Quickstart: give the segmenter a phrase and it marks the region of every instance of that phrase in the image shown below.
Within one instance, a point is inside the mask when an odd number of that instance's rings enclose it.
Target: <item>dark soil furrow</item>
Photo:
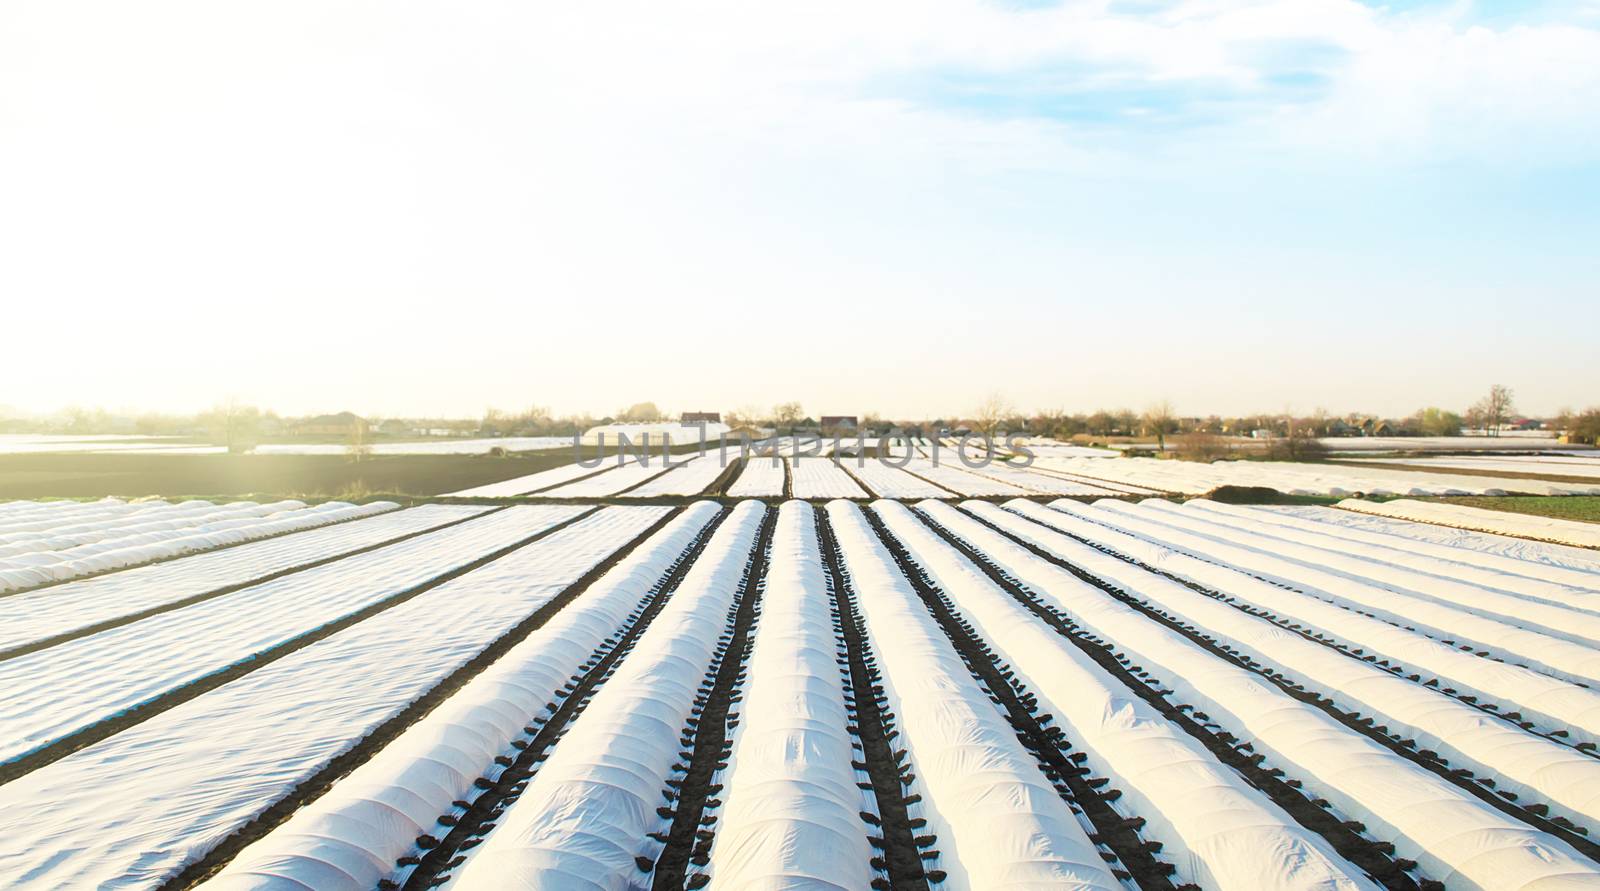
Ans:
[[[40,592],[55,587],[77,583],[102,576],[179,560],[204,554],[209,554],[307,532],[331,528],[342,525],[397,513],[405,507],[382,513],[348,518],[314,526],[283,531],[255,538],[209,548],[156,558],[137,563],[97,571],[67,579],[14,589],[0,594],[0,598],[12,597],[21,594]]]
[[[512,742],[517,751],[510,763],[494,780],[481,777],[477,785],[481,792],[469,803],[461,803],[466,810],[452,821],[442,838],[425,836],[419,839],[419,855],[403,859],[399,866],[415,865],[403,888],[420,891],[441,882],[462,859],[459,853],[478,844],[507,806],[515,802],[569,726],[579,716],[669,600],[729,513],[724,510],[709,522],[662,577],[642,597],[639,605],[626,624],[591,654],[565,692],[557,691],[554,701],[546,704],[546,716],[532,716],[524,730],[531,738]]]
[[[1338,853],[1373,876],[1388,889],[1417,889],[1419,881],[1407,872],[1413,867],[1392,859],[1392,846],[1369,839],[1356,827],[1347,824],[1301,790],[1301,782],[1266,764],[1264,757],[1224,731],[1211,729],[1189,714],[1189,707],[1171,703],[1155,678],[1134,671],[1126,657],[1117,653],[1113,643],[1089,636],[1066,612],[1041,601],[1027,586],[1012,577],[977,550],[924,514],[922,521],[966,555],[999,586],[1175,724],[1199,741],[1222,763],[1234,769],[1302,825],[1326,839]],[[1117,589],[1071,563],[1057,559],[1051,561],[1120,601]],[[1225,652],[1207,649],[1227,659]]]
[[[1497,790],[1483,782],[1494,777],[1476,776],[1467,768],[1450,768],[1448,760],[1418,745],[1415,740],[1390,731],[1377,719],[1341,709],[1335,701],[1260,664],[1178,617],[1174,617],[1136,595],[1101,579],[979,517],[973,518],[1037,555],[1065,569],[1184,636],[1208,651],[1264,678],[1292,697],[1318,708],[1348,727],[1509,815],[1563,839],[1589,857],[1600,861],[1600,845],[1562,817],[1545,817],[1517,804],[1512,793]],[[1369,654],[1309,634],[1302,626],[1291,627],[1289,623],[1265,611],[1234,603],[1224,595],[1153,568],[1131,558],[1040,523],[1045,528],[1234,607],[1256,617],[1266,619],[1310,641],[1324,645],[1349,658],[1361,660],[1401,677],[1402,670]],[[1448,695],[1529,732],[1526,726],[1498,713],[1493,704],[1464,701],[1454,689],[1435,687],[1436,681],[1424,683],[1440,695]],[[1571,744],[1547,734],[1535,734],[1563,745]],[[1411,675],[1406,680],[1422,682],[1421,676]],[[1593,758],[1596,753],[1571,747]]]
[[[689,865],[704,866],[709,860],[715,816],[706,821],[706,811],[718,808],[721,800],[711,797],[722,790],[711,782],[717,771],[724,768],[731,753],[730,724],[737,724],[738,713],[729,710],[739,700],[760,607],[778,512],[768,508],[728,617],[728,630],[718,643],[716,662],[708,669],[706,682],[692,709],[691,723],[683,731],[682,741],[694,744],[679,755],[687,759],[681,779],[673,782],[672,825],[664,839],[665,846],[654,864],[653,888],[660,891],[684,888]]]
[[[249,823],[239,829],[164,885],[164,891],[176,891],[198,885],[225,866],[239,851],[276,828],[301,807],[326,793],[334,784],[369,759],[417,721],[423,718],[561,611],[621,561],[680,514],[682,509],[671,511],[583,575],[579,579],[496,640],[422,696],[358,741],[355,745],[301,783]]]
[[[885,731],[883,712],[887,707],[869,640],[855,603],[856,596],[836,538],[823,509],[815,512],[817,530],[830,598],[840,620],[839,630],[845,645],[844,668],[847,672],[847,704],[856,719],[850,730],[861,743],[864,769],[870,778],[878,813],[867,822],[877,822],[881,834],[872,843],[883,852],[872,864],[889,878],[873,883],[876,890],[899,889],[927,891],[929,878],[926,874],[915,834],[922,824],[914,825],[909,815],[903,776],[912,767],[891,746],[896,731]]]
[[[873,510],[862,510],[870,525],[972,673],[1006,715],[1023,746],[1035,757],[1042,771],[1067,803],[1083,813],[1096,829],[1096,841],[1115,857],[1110,866],[1122,878],[1131,878],[1143,889],[1172,889],[1175,866],[1158,860],[1145,840],[1141,839],[1126,817],[1111,806],[1111,799],[1092,785],[1088,769],[1073,762],[1067,752],[1072,745],[1060,728],[1037,716],[1037,706],[1007,664],[1001,661],[969,622],[965,620],[943,590],[939,589]]]
[[[562,530],[594,514],[597,508],[582,513],[360,609],[209,674],[174,688],[147,702],[71,734],[0,767],[0,783],[9,782],[140,723],[333,635]]]
[[[289,576],[437,532],[496,513],[505,507],[499,507],[470,516],[444,522],[438,525],[397,536],[377,543],[316,560],[264,574],[245,581],[202,592],[170,603],[162,604],[25,644],[0,652],[0,661],[4,661],[128,624]],[[206,552],[197,552],[186,556],[198,556]]]

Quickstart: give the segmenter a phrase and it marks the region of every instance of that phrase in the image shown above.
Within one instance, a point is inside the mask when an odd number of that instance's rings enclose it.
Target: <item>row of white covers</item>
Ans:
[[[207,886],[222,889],[317,889],[321,891],[369,891],[388,876],[398,878],[397,859],[414,852],[417,837],[441,831],[435,822],[444,814],[459,816],[462,809],[451,804],[472,795],[473,783],[481,776],[497,776],[494,758],[506,752],[575,672],[623,623],[719,511],[713,503],[693,504],[610,570],[579,597],[460,690],[443,705],[411,727],[371,759],[272,832],[242,852]]]
[[[1175,699],[1200,708],[1233,734],[1252,743],[1258,752],[1306,783],[1306,788],[1333,803],[1338,813],[1364,824],[1370,835],[1394,844],[1402,856],[1420,862],[1425,873],[1452,887],[1507,889],[1583,886],[1600,881],[1600,868],[1563,842],[1508,815],[1370,739],[1347,728],[1315,706],[1295,699],[1249,670],[1223,660],[1062,569],[1030,555],[1006,566],[1044,600],[1070,613],[1088,629],[1159,672],[1163,682],[1175,691]]]
[[[919,809],[941,849],[937,867],[947,874],[941,887],[957,891],[995,887],[1122,889],[1078,819],[979,685],[855,504],[834,501],[826,508],[878,662],[888,714],[895,716],[914,776],[910,792],[924,794]]]
[[[154,542],[136,544],[71,558],[43,566],[6,566],[0,562],[0,592],[67,580],[89,574],[237,543],[397,509],[397,503],[381,501],[358,505],[332,501],[313,507],[279,513],[244,525],[231,525],[227,528],[182,530]]]
[[[1069,515],[1028,502],[1012,501],[1005,507],[1048,527],[1065,532],[1160,571],[1228,595],[1236,601],[1278,617],[1281,623],[1303,624],[1314,637],[1334,641],[1397,665],[1407,674],[1441,679],[1464,695],[1499,704],[1506,712],[1517,710],[1551,730],[1567,730],[1573,742],[1600,742],[1600,692],[1526,668],[1475,656],[1416,632],[1295,590],[1265,582],[1244,571],[1177,551],[1150,532],[1139,534],[1135,525],[1112,516],[1090,518]]]
[[[1347,499],[1338,503],[1341,508],[1386,516],[1489,532],[1536,539],[1589,548],[1600,548],[1600,525],[1588,523],[1483,509],[1460,505],[1423,502],[1405,499],[1380,503],[1354,499]]]
[[[716,828],[708,870],[715,888],[867,888],[874,879],[866,827],[859,815],[861,795],[851,761],[856,759],[840,669],[838,643],[817,539],[815,510],[806,502],[790,501],[781,506],[773,538],[759,623],[747,669],[749,677],[725,775],[726,801]]]
[[[1186,733],[1061,637],[987,578],[899,504],[879,503],[874,508],[930,575],[1041,698],[1041,705],[1066,721],[1068,738],[1085,747],[1089,766],[1124,792],[1118,810],[1147,819],[1142,835],[1163,843],[1162,856],[1177,866],[1175,881],[1237,891],[1364,889],[1375,891],[1378,886],[1334,851],[1325,839],[1306,829]],[[925,501],[918,508],[974,547],[1010,565],[1021,558],[1019,550],[947,503]]]
[[[745,501],[733,510],[614,675],[606,682],[482,845],[469,851],[451,886],[460,889],[541,889],[626,888],[639,880],[639,860],[653,863],[661,848],[648,834],[665,827],[657,812],[680,749],[679,740],[721,636],[766,509],[759,502]]]
[[[1344,711],[1381,717],[1382,723],[1447,758],[1454,767],[1464,763],[1498,780],[1497,789],[1518,795],[1519,804],[1554,803],[1562,816],[1600,828],[1600,760],[1555,740],[1526,732],[1513,722],[1363,660],[1349,656],[1227,604],[990,505],[971,505],[967,508],[1005,530],[1094,573],[1168,616],[1244,650],[1256,661],[1332,698]]]

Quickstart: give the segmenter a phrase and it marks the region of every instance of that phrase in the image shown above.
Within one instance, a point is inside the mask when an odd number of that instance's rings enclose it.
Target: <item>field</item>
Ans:
[[[569,439],[567,447],[497,456],[482,454],[375,454],[359,461],[352,460],[341,445],[333,454],[149,454],[141,450],[122,453],[0,454],[0,498],[201,497],[242,497],[268,495],[284,497],[345,498],[373,495],[431,496],[488,484],[574,463],[574,454]],[[590,445],[583,452],[589,460],[601,450]],[[615,455],[615,449],[607,446],[605,454]],[[674,451],[691,451],[692,445]]]
[[[687,493],[739,484],[711,458],[664,466],[539,477],[532,482],[677,502],[390,505],[322,524],[23,587],[0,598],[0,885],[9,888],[749,888],[803,879],[836,887],[1327,888],[1578,888],[1600,883],[1600,692],[1600,552],[1305,504],[1258,506],[1120,498],[1048,500],[1033,475],[965,469],[982,499],[695,501]],[[254,514],[245,506],[0,503],[0,548],[35,554],[123,538],[167,512]],[[751,481],[766,493],[861,486],[847,460],[833,477],[772,464]],[[911,468],[867,486],[935,485]],[[259,516],[313,509],[262,504]]]
[[[1443,499],[1452,503],[1475,507],[1553,517],[1577,521],[1600,523],[1600,496],[1576,496],[1556,499],[1535,497],[1472,497],[1468,496]]]

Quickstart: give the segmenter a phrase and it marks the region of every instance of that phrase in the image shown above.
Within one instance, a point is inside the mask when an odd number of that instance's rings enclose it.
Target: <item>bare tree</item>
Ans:
[[[774,426],[780,429],[792,429],[804,416],[803,406],[797,402],[787,402],[775,405],[772,412]]]
[[[361,418],[356,418],[351,424],[347,434],[346,447],[346,452],[351,461],[358,462],[366,460],[372,456],[373,449],[368,434],[368,427],[366,421]]]
[[[1013,409],[1009,402],[998,392],[990,392],[973,413],[973,425],[980,432],[992,437],[1005,419],[1013,414]]]
[[[1503,385],[1494,383],[1487,395],[1476,404],[1471,411],[1475,413],[1491,436],[1498,436],[1501,428],[1507,423],[1515,410],[1512,391]]]
[[[617,420],[628,422],[655,422],[663,419],[663,414],[653,402],[642,402],[633,405],[621,412]]]
[[[1158,447],[1160,451],[1165,452],[1165,441],[1167,434],[1175,431],[1175,419],[1173,405],[1167,400],[1163,400],[1148,407],[1144,414],[1143,419],[1146,429],[1155,434],[1158,439]]]
[[[240,454],[250,451],[256,444],[259,432],[261,413],[255,406],[245,405],[232,397],[215,406],[202,417],[216,439],[220,439],[230,454]]]

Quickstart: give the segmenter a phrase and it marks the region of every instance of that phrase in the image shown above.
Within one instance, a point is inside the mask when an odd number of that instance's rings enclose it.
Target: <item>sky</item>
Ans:
[[[1170,401],[1182,415],[1355,409],[1400,416],[1426,404],[1460,409],[1500,382],[1529,414],[1600,404],[1600,1],[1150,0],[614,3],[162,0],[12,0],[0,5],[0,404],[37,412],[73,405],[188,412],[231,398],[294,414],[348,409],[371,415],[475,415],[490,406],[604,414],[647,399],[673,411],[801,402],[811,414],[867,413],[906,418],[961,415],[995,392],[1019,408],[1078,411]]]

